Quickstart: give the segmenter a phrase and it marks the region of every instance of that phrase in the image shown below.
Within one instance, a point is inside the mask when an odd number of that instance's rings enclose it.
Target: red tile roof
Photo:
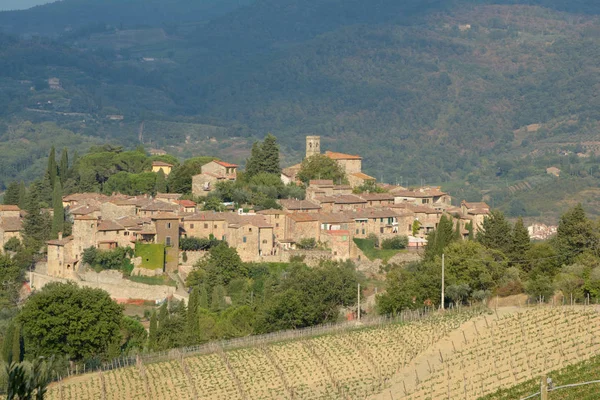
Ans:
[[[216,163],[224,167],[229,168],[237,168],[238,166],[238,165],[225,162],[221,161],[213,161]]]
[[[178,204],[182,206],[187,208],[188,207],[195,207],[196,205],[197,204],[193,201],[189,200],[178,200]]]
[[[351,175],[359,179],[366,180],[375,180],[377,179],[361,172],[355,172],[357,173],[352,173]]]
[[[331,159],[338,160],[362,160],[362,157],[361,157],[357,155],[352,155],[341,153],[336,152],[326,151],[325,155]]]
[[[16,205],[0,205],[0,211],[20,211],[20,208]]]
[[[159,161],[153,161],[152,164],[152,166],[158,166],[173,167],[173,165],[165,162]]]

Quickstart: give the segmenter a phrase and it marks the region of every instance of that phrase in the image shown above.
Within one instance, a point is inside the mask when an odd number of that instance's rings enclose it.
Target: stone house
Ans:
[[[73,237],[62,238],[62,233],[59,233],[59,238],[56,240],[47,241],[47,275],[62,278],[71,279],[75,277],[75,270],[79,262],[78,254],[74,254]]]
[[[10,216],[0,216],[0,251],[4,252],[4,246],[8,240],[14,237],[22,241],[21,229],[22,231],[22,221],[20,217]],[[5,215],[3,210],[1,215]],[[9,212],[8,215],[14,215]]]
[[[154,200],[166,202],[172,204],[178,204],[178,200],[180,200],[182,196],[182,194],[176,193],[157,193],[154,198],[156,199]]]
[[[395,200],[394,196],[388,193],[364,193],[359,195],[363,200],[367,201],[367,205],[365,205],[369,208],[374,208],[387,207],[394,204]]]
[[[192,192],[194,196],[204,197],[216,189],[216,183],[223,181],[235,181],[237,176],[237,165],[221,161],[212,161],[201,166],[201,173],[192,177]]]
[[[365,238],[371,234],[375,235],[381,239],[399,235],[400,231],[398,221],[398,215],[393,209],[383,209],[379,210],[361,210],[357,211],[353,214],[354,224],[354,237],[361,238]]]
[[[110,200],[102,203],[100,207],[100,215],[103,219],[108,220],[113,220],[119,218],[128,216],[132,217],[137,215],[137,209],[136,205],[132,202],[128,200]]]
[[[321,242],[327,246],[331,250],[332,258],[333,260],[342,261],[351,258],[352,233],[348,230],[331,230],[327,231],[322,231],[321,236]]]
[[[282,207],[284,211],[294,213],[315,213],[320,211],[321,209],[320,205],[310,201],[306,200],[282,199],[278,201]]]
[[[248,262],[257,261],[263,256],[273,255],[275,251],[273,228],[262,216],[247,216],[239,218],[237,222],[228,225],[228,231],[226,238],[228,244],[236,249],[242,261]]]
[[[323,211],[328,212],[338,212],[351,211],[365,208],[368,202],[360,197],[355,195],[338,195],[336,196],[328,196],[315,198],[315,201],[319,203]]]
[[[165,254],[165,272],[176,272],[178,267],[179,253],[180,223],[180,217],[173,213],[162,213],[151,216],[152,221],[156,230],[156,238],[155,243],[166,245]]]
[[[162,170],[165,175],[166,176],[167,176],[171,173],[173,166],[174,165],[165,162],[159,161],[153,161],[152,164],[152,172],[157,173],[161,170]]]
[[[110,250],[119,247],[129,247],[133,248],[135,240],[134,233],[113,220],[101,220],[98,225],[97,232],[97,247],[102,250]]]
[[[227,229],[229,222],[235,215],[231,213],[203,212],[189,216],[183,217],[182,225],[184,237],[208,238],[212,236],[219,240],[224,240],[227,233]]]
[[[286,220],[286,232],[284,240],[288,239],[296,243],[300,242],[303,239],[307,239],[314,238],[317,242],[320,241],[320,223],[318,214],[314,213],[290,213],[285,216]]]
[[[473,225],[473,229],[475,233],[479,231],[483,224],[484,220],[490,213],[490,207],[484,202],[467,202],[463,200],[461,203],[461,210],[464,217],[472,221]]]
[[[179,205],[179,212],[182,213],[195,213],[197,204],[194,201],[190,200],[177,200],[177,204]]]
[[[405,225],[411,225],[406,227],[408,231],[412,233],[412,225],[414,221],[418,221],[420,225],[418,236],[422,236],[423,237],[433,230],[436,229],[443,214],[442,212],[433,208],[425,206],[418,206],[409,203],[397,204],[389,207],[397,212],[402,211],[412,214],[412,221],[407,224],[405,219]]]
[[[351,187],[358,187],[362,186],[367,183],[376,181],[376,178],[373,177],[366,174],[362,172],[355,172],[347,175],[348,181]]]
[[[440,210],[444,210],[449,207],[451,207],[451,196],[446,193],[441,191],[439,187],[425,187],[414,190],[404,190],[400,189],[389,191],[394,197],[395,204],[407,203],[419,206],[422,205]]]
[[[16,205],[0,205],[0,217],[19,218],[20,218],[21,214],[21,212],[20,208]]]
[[[72,218],[83,216],[89,216],[98,219],[102,216],[101,208],[97,206],[85,205],[80,205],[73,208],[67,208],[66,213]]]
[[[84,250],[90,247],[98,247],[97,241],[99,220],[91,216],[76,216],[73,221],[72,233],[73,241],[73,248],[74,254],[82,254]]]
[[[152,201],[139,208],[138,213],[139,216],[147,217],[151,217],[158,214],[167,213],[175,213],[179,211],[179,207],[177,204],[173,204],[161,201]]]
[[[276,242],[282,240],[286,238],[287,226],[287,219],[284,217],[288,214],[283,210],[271,209],[259,211],[256,214],[264,216],[267,222],[273,227],[273,231],[274,237]]]

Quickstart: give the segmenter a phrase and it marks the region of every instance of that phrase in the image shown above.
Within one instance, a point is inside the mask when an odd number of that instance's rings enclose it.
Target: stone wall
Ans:
[[[208,251],[187,251],[183,252],[182,250],[179,255],[179,262],[180,266],[193,266],[199,261],[203,259],[208,255]],[[187,256],[187,261],[183,261],[183,254],[184,252]]]
[[[332,255],[330,251],[320,250],[291,250],[287,253],[289,253],[289,257],[304,257],[304,263],[311,267],[318,266],[322,260],[332,260]]]
[[[73,280],[77,285],[85,287],[98,288],[107,291],[112,298],[118,300],[137,299],[150,300],[152,301],[161,300],[174,295],[176,288],[163,285],[147,285],[123,279],[120,272],[116,271],[104,271],[98,274],[92,271],[79,274],[80,280]],[[31,287],[39,290],[49,283],[54,282],[61,282],[65,283],[70,281],[65,279],[52,277],[36,272],[32,272],[32,278]]]

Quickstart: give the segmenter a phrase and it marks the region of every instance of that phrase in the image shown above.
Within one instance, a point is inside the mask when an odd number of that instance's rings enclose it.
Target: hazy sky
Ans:
[[[0,11],[3,10],[26,9],[38,5],[48,3],[55,0],[0,0]]]

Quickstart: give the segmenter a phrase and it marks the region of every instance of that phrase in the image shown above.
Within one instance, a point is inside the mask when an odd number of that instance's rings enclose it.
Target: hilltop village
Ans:
[[[72,223],[72,234],[66,238],[60,233],[58,238],[47,242],[47,276],[70,279],[81,268],[84,251],[89,248],[108,250],[151,244],[164,246],[163,268],[144,272],[145,259],[138,260],[136,272],[141,274],[174,273],[183,264],[192,264],[189,259],[183,261],[179,243],[181,238],[212,238],[225,241],[236,250],[243,261],[250,262],[266,261],[279,262],[286,261],[308,241],[314,243],[321,256],[336,260],[360,260],[364,256],[353,240],[374,237],[379,241],[399,236],[408,237],[408,248],[417,248],[426,245],[426,234],[435,229],[443,214],[451,216],[463,239],[476,232],[490,210],[487,204],[462,201],[459,206],[452,205],[451,196],[436,187],[423,187],[411,190],[404,187],[377,183],[374,178],[362,172],[362,156],[326,151],[324,155],[338,164],[347,176],[347,184],[326,180],[309,180],[304,199],[282,199],[278,201],[280,208],[256,210],[230,209],[222,212],[202,211],[197,203],[176,193],[158,193],[154,196],[130,196],[119,194],[79,193],[63,196],[63,205]],[[238,165],[221,161],[211,161],[201,166],[201,172],[192,178],[192,190],[195,200],[205,197],[218,186],[218,181],[236,181]],[[20,238],[23,213],[17,206],[1,206],[0,211],[0,245],[4,245],[11,237]],[[307,136],[306,141],[306,159],[321,153],[320,136]],[[285,184],[296,182],[301,163],[282,170],[281,179]],[[168,175],[173,165],[165,162],[153,162],[152,172]],[[356,188],[363,187],[368,182],[377,191],[356,193]]]

